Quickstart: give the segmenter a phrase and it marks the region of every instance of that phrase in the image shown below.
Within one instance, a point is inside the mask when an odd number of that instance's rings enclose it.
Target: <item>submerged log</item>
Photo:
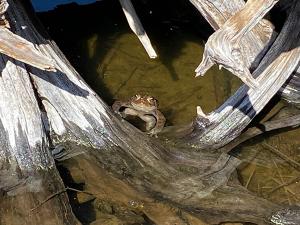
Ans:
[[[203,117],[201,111],[195,124],[199,125],[191,135],[187,137],[188,147],[171,146],[156,139],[149,137],[115,115],[111,110],[83,80],[66,59],[54,42],[41,36],[29,19],[18,0],[9,0],[10,6],[7,19],[15,21],[12,31],[32,43],[39,52],[55,61],[57,71],[44,71],[6,57],[1,62],[2,73],[1,118],[3,138],[1,160],[1,174],[6,175],[2,180],[17,180],[17,182],[8,182],[0,189],[7,195],[15,192],[14,198],[8,197],[9,204],[2,207],[1,216],[4,224],[18,224],[13,222],[12,212],[6,209],[15,208],[25,220],[25,224],[41,224],[42,218],[49,218],[49,224],[77,224],[65,195],[60,191],[63,187],[49,152],[50,147],[54,148],[56,158],[62,160],[83,153],[82,158],[95,168],[96,173],[100,173],[97,167],[103,168],[138,191],[170,203],[211,223],[219,223],[225,221],[238,221],[268,224],[270,215],[284,207],[253,195],[240,185],[234,172],[240,161],[232,156],[211,151],[193,152],[191,148],[218,148],[239,135],[242,130],[280,88],[294,68],[294,64],[299,61],[299,49],[295,44],[299,44],[295,37],[299,31],[299,18],[300,2],[296,5],[279,37],[254,75],[261,74],[258,80],[263,86],[254,91],[244,86],[218,110],[207,117],[211,125],[202,127]],[[34,217],[26,217],[25,211],[35,206],[39,206],[34,211]],[[37,204],[55,192],[59,194],[42,205]],[[29,196],[23,207],[18,201],[24,196]],[[17,174],[15,178],[6,174]],[[16,110],[17,114],[11,114],[12,110]],[[9,173],[3,168],[11,168]],[[292,29],[294,36],[289,35]],[[22,29],[21,25],[27,28]]]

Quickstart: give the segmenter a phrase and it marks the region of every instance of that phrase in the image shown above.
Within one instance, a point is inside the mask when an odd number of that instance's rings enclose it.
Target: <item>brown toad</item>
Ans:
[[[132,97],[127,101],[120,101],[118,100],[113,103],[112,108],[114,112],[118,113],[124,118],[129,115],[138,117],[146,123],[146,129],[150,135],[155,135],[160,132],[163,128],[166,120],[164,116],[158,109],[158,103],[156,99],[154,97],[145,95],[146,96],[136,95]]]

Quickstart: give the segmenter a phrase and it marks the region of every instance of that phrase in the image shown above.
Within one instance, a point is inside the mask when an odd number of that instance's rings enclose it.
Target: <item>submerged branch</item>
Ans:
[[[265,148],[278,156],[283,159],[290,164],[290,165],[299,170],[300,168],[300,163],[299,163],[296,161],[290,158],[286,155],[279,151],[279,150],[272,146],[267,143],[263,143],[262,146]]]

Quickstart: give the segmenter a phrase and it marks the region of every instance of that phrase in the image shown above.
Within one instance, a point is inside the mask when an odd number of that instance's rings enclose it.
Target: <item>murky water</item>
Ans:
[[[215,76],[227,76],[222,80],[230,79],[226,71],[216,72],[216,68],[211,69],[205,77],[197,78],[194,77],[194,70],[201,58],[201,52],[203,52],[203,47],[200,40],[196,41],[194,36],[190,35],[191,40],[185,40],[186,36],[179,34],[170,37],[167,42],[158,43],[157,48],[161,58],[154,60],[149,59],[137,38],[132,33],[125,33],[120,35],[114,40],[114,44],[108,51],[104,59],[96,64],[98,76],[94,77],[95,82],[102,82],[111,93],[112,99],[126,99],[136,94],[146,94],[155,96],[159,102],[159,107],[167,118],[169,124],[177,124],[189,122],[195,115],[195,111],[196,105],[202,105],[204,110],[209,111],[222,102],[225,92],[230,93],[232,87],[224,86],[223,93],[219,93],[219,89],[214,82],[216,80],[220,81],[222,79]],[[91,60],[96,61],[95,56],[95,46],[99,37],[95,35],[87,40],[88,52]],[[180,45],[181,49],[173,49]],[[230,85],[228,81],[224,84]]]
[[[220,71],[215,66],[203,77],[195,78],[194,70],[201,61],[204,43],[203,36],[198,31],[210,33],[207,27],[198,22],[200,27],[194,30],[197,26],[191,26],[192,20],[183,19],[182,23],[179,18],[154,18],[155,24],[144,24],[160,57],[154,60],[149,58],[139,41],[129,28],[121,11],[107,22],[108,18],[94,15],[80,15],[79,8],[74,6],[70,14],[77,14],[73,20],[60,22],[59,29],[49,26],[50,34],[62,40],[56,40],[60,46],[66,53],[73,64],[81,74],[108,104],[112,104],[114,99],[125,99],[135,94],[147,94],[155,96],[159,102],[159,107],[167,118],[169,125],[189,122],[195,115],[195,109],[197,105],[201,105],[205,112],[210,112],[224,101],[239,86],[240,81],[224,70]],[[89,24],[90,31],[79,34],[75,27],[78,17],[83,24],[91,22],[96,27],[92,29]],[[51,29],[56,29],[52,34]],[[76,40],[71,39],[76,35]]]
[[[194,78],[194,70],[201,61],[205,39],[211,31],[208,26],[188,3],[175,3],[180,5],[182,11],[178,12],[163,11],[165,6],[156,9],[157,3],[137,3],[138,12],[142,12],[144,16],[142,21],[159,55],[158,59],[153,60],[149,59],[142,46],[130,30],[117,2],[105,1],[91,6],[84,6],[80,8],[74,5],[67,8],[63,7],[55,11],[39,15],[49,32],[59,45],[74,66],[93,88],[110,106],[115,99],[126,99],[135,94],[148,94],[156,97],[159,102],[159,107],[167,119],[167,125],[175,125],[189,123],[196,114],[196,106],[200,104],[205,112],[210,112],[221,104],[237,89],[241,82],[225,70],[218,70],[217,66],[209,70],[204,77]],[[240,179],[243,185],[252,191],[273,201],[291,205],[300,205],[300,173],[297,164],[300,160],[300,129],[289,130],[282,132],[275,132],[254,139],[237,148],[235,154],[246,162],[239,168]],[[272,105],[259,118],[266,120],[284,106],[287,112],[300,113],[295,109],[287,109],[285,102],[280,102]],[[289,157],[290,163],[278,156],[278,151]],[[68,17],[64,14],[68,9]],[[80,28],[79,24],[86,24]]]
[[[288,205],[300,205],[300,171],[299,173],[300,165],[299,163],[300,159],[300,148],[299,129],[278,133],[274,133],[266,135],[263,137],[256,138],[246,145],[246,144],[238,148],[242,159],[246,159],[251,163],[245,163],[240,169],[240,174],[243,185],[247,187],[250,190],[270,200]],[[285,158],[279,156],[280,153],[286,156]]]

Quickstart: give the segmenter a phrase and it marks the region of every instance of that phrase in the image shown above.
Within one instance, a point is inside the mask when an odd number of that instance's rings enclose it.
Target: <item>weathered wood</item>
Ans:
[[[50,195],[63,188],[64,188],[62,181],[55,167],[54,161],[49,150],[49,143],[42,119],[42,112],[38,105],[38,102],[28,73],[24,64],[6,56],[1,55],[0,64],[1,71],[0,84],[0,130],[1,134],[0,149],[0,189],[1,191],[0,224],[12,225],[23,224],[33,224],[40,225],[46,220],[48,224],[78,224],[78,222],[72,213],[66,194],[62,194],[54,198],[34,213],[29,210],[33,208]],[[10,1],[10,6],[8,10],[7,17],[8,21],[16,21],[18,25],[24,22],[15,16],[22,9],[17,7],[18,3]],[[11,23],[12,30],[15,30],[15,23]]]
[[[1,0],[0,5],[0,15],[2,16],[7,10],[9,5],[7,1],[8,0]]]
[[[43,70],[50,71],[56,71],[55,66],[53,62],[50,58],[46,57],[42,54],[36,50],[33,44],[18,36],[14,34],[5,27],[0,27],[0,52],[9,56],[13,58],[29,64]]]
[[[55,76],[50,73],[46,73],[33,68],[28,68],[35,86],[46,112],[48,124],[50,125],[50,135],[53,142],[64,146],[67,155],[61,155],[62,159],[67,158],[84,150],[92,162],[96,162],[119,177],[125,177],[128,182],[139,190],[157,195],[206,218],[206,220],[217,223],[223,220],[231,220],[236,219],[236,215],[241,215],[239,219],[264,224],[269,214],[280,207],[265,200],[253,196],[244,189],[237,185],[232,187],[226,186],[229,176],[240,162],[232,157],[206,152],[192,153],[183,148],[169,149],[138,131],[126,122],[116,118],[105,104],[84,82],[67,61],[53,42],[49,41],[47,45],[39,46],[42,52],[55,60],[62,74]],[[40,35],[36,33],[33,26],[27,20],[29,29],[24,34],[31,38],[32,43],[44,41]],[[237,205],[232,202],[242,198],[249,199],[243,204]],[[220,205],[213,205],[216,196],[219,196]],[[219,213],[225,217],[212,217],[212,213]],[[196,142],[203,146],[213,140],[206,142]],[[222,145],[224,140],[215,139]],[[249,209],[249,201],[254,206]],[[226,211],[225,215],[219,212]],[[215,198],[209,194],[214,193]],[[199,202],[203,203],[199,207]],[[231,121],[235,122],[239,119]]]
[[[37,111],[38,125],[32,123],[31,127],[40,126],[45,140],[49,137],[53,145],[59,144],[65,148],[60,157],[64,159],[73,155],[85,152],[84,156],[93,164],[98,165],[113,173],[115,176],[123,179],[138,190],[163,199],[197,215],[212,223],[234,220],[255,222],[259,224],[266,224],[270,214],[282,207],[261,198],[257,197],[250,193],[238,183],[235,176],[231,176],[239,162],[235,157],[208,151],[191,152],[191,148],[182,148],[165,146],[157,140],[146,136],[129,124],[114,115],[110,109],[88,86],[70,64],[53,42],[45,40],[37,31],[21,8],[16,8],[15,1],[11,0],[10,4],[13,5],[13,17],[17,22],[14,29],[17,34],[36,44],[37,49],[48,57],[53,59],[59,71],[55,73],[42,71],[27,65],[17,64],[24,69],[24,76],[34,91],[35,107]],[[259,78],[265,89],[259,88],[257,93],[243,86],[238,92],[239,96],[233,96],[220,109],[208,117],[212,123],[201,135],[187,138],[192,146],[201,148],[207,146],[220,146],[238,135],[241,130],[268,101],[270,96],[276,92],[288,76],[282,74],[294,68],[286,66],[298,60],[299,50],[292,45],[283,45],[288,31],[293,29],[296,36],[298,31],[298,22],[297,13],[299,9],[299,3],[293,11],[272,51],[260,68],[265,69]],[[28,151],[22,147],[20,151],[24,161],[40,165],[40,161],[32,161],[32,156],[45,154]],[[68,204],[62,200],[66,204],[66,208],[59,213],[66,213],[70,224],[74,223],[74,219],[68,211]],[[27,110],[25,102],[17,102],[22,105],[20,116],[30,116],[24,114]],[[30,135],[33,131],[25,126],[24,131],[29,131],[25,140],[33,140]],[[20,119],[24,123],[21,117],[10,119],[16,123]],[[15,151],[9,151],[13,157],[19,156]],[[21,29],[20,24],[26,25],[27,29]],[[296,44],[295,37],[288,38]],[[273,61],[271,56],[275,57],[273,64],[267,60]],[[249,106],[249,102],[253,103],[253,109]],[[48,151],[48,143],[43,150]],[[240,127],[234,124],[240,121]],[[49,208],[56,213],[56,208]],[[277,57],[282,51],[286,52]],[[259,102],[256,98],[263,98]],[[2,115],[10,114],[6,111]],[[62,185],[58,181],[54,184]],[[7,95],[10,90],[3,93]],[[6,99],[6,104],[11,103]],[[44,113],[42,117],[41,109]],[[57,224],[61,223],[60,219]]]
[[[240,42],[241,51],[244,56],[245,54],[245,64],[251,69],[255,69],[258,65],[262,57],[265,53],[268,48],[277,35],[272,26],[267,20],[263,20],[248,33],[244,37]],[[228,4],[223,4],[223,1],[211,1],[189,0],[199,11],[215,30],[217,30],[233,15],[244,7],[245,3],[243,0],[233,0],[227,3]],[[298,68],[291,77],[280,90],[279,93],[285,100],[298,107],[299,107],[300,97],[300,92],[298,91],[300,86],[299,80],[300,68]],[[291,9],[292,1],[281,1],[276,4],[280,4],[280,8],[283,12],[287,12]]]
[[[204,129],[203,128],[203,119],[199,117],[195,124],[197,128],[190,138],[190,142],[191,146],[202,148],[218,148],[226,144],[238,136],[242,131],[250,122],[262,109],[266,104],[276,93],[288,78],[298,65],[299,59],[299,39],[297,36],[299,33],[298,15],[299,5],[296,5],[290,14],[280,34],[259,66],[252,74],[261,86],[253,90],[243,86],[221,106],[216,110],[208,115],[211,124]],[[221,46],[213,46],[217,48]]]
[[[0,14],[1,20],[5,20],[4,24],[0,24],[0,52],[9,56],[13,58],[29,64],[38,68],[43,69],[41,70],[55,71],[55,66],[53,63],[53,61],[36,50],[33,44],[21,37],[16,35],[7,28],[10,27],[8,20],[6,20],[4,14],[7,10],[9,5],[7,1],[1,1],[0,6]]]
[[[212,65],[217,64],[225,68],[240,78],[247,85],[252,88],[256,88],[258,84],[252,76],[245,62],[248,54],[243,55],[239,45],[240,41],[261,19],[272,7],[277,1],[272,0],[268,1],[254,0],[252,1],[248,1],[243,9],[238,12],[226,21],[225,24],[212,35],[211,35],[206,43],[202,61],[195,71],[196,71],[196,76],[203,75]]]
[[[292,116],[289,116],[274,120],[264,122],[264,123],[256,125],[255,127],[252,127],[248,129],[244,132],[237,138],[232,141],[228,144],[217,150],[224,152],[228,152],[235,148],[237,146],[244,142],[257,136],[265,133],[271,131],[284,128],[295,128],[300,126],[300,115],[296,115]]]
[[[120,3],[129,25],[132,30],[137,36],[144,47],[150,58],[155,58],[158,56],[157,55],[146,32],[143,27],[130,0],[119,0]]]
[[[298,67],[294,72],[291,77],[284,85],[280,90],[278,94],[280,94],[283,99],[299,108],[300,106],[300,67],[298,64]],[[284,13],[288,14],[290,11],[293,5],[292,6],[292,1],[284,0],[279,2],[281,12]]]
[[[261,20],[258,24],[241,39],[239,44],[243,55],[245,56],[245,64],[250,68],[256,68],[267,50],[272,42],[277,35],[273,28],[272,24],[266,20]],[[206,1],[196,0],[189,0],[195,6],[205,19],[209,22],[212,27],[216,30],[223,26],[228,19],[244,7],[245,3],[243,0],[233,0],[225,3],[221,0],[212,1],[208,0]]]

